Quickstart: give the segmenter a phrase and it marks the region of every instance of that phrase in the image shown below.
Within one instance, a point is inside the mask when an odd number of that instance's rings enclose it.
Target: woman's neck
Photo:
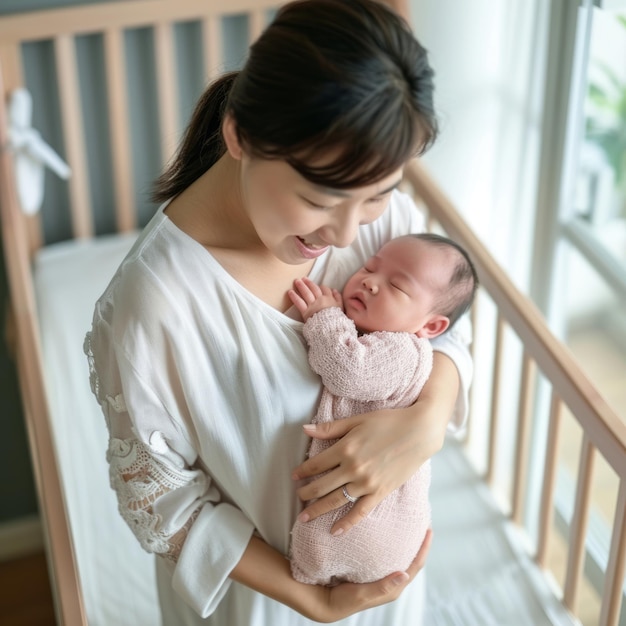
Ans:
[[[292,304],[286,295],[294,280],[308,274],[313,266],[313,262],[300,265],[290,265],[281,261],[268,251],[259,238],[244,208],[239,188],[238,163],[226,153],[217,163],[170,203],[165,210],[166,215],[177,227],[205,247],[230,275],[246,289],[277,310],[286,311]]]
[[[250,249],[259,245],[260,241],[244,209],[239,188],[238,163],[226,153],[206,172],[169,204],[165,211],[175,225],[207,248]]]

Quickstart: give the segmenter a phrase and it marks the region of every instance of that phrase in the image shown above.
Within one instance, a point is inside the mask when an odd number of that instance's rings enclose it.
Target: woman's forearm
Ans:
[[[298,489],[298,495],[302,501],[311,501],[301,513],[301,521],[307,521],[345,504],[342,488],[347,485],[350,494],[360,498],[357,504],[333,526],[332,533],[345,532],[366,516],[390,493],[404,483],[428,460],[443,447],[448,424],[452,416],[460,388],[460,379],[454,362],[444,354],[435,352],[433,362],[433,369],[416,402],[411,407],[382,410],[309,426],[306,432],[311,436],[322,439],[339,439],[336,443],[319,454],[310,457],[294,470],[293,477],[299,480],[314,476],[318,477]]]
[[[256,535],[252,536],[242,557],[230,575],[232,579],[290,607],[313,621],[324,623],[337,621],[357,612],[395,600],[423,567],[430,546],[431,536],[429,531],[415,559],[406,572],[395,572],[379,581],[361,584],[345,583],[332,587],[326,587],[301,583],[292,578],[289,561],[285,557]]]
[[[253,535],[243,556],[230,575],[232,579],[276,600],[309,617],[313,615],[315,596],[318,588],[298,582],[292,577],[289,562],[284,556],[256,535]]]
[[[453,361],[443,353],[434,352],[432,372],[424,386],[416,403],[406,410],[422,421],[420,431],[424,439],[425,448],[432,448],[432,453],[428,454],[428,458],[437,452],[443,445],[448,424],[453,414],[460,387],[460,381],[458,371]]]

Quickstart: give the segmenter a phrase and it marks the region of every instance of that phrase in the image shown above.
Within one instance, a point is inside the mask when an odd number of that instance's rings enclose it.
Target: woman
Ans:
[[[410,568],[374,583],[327,588],[294,581],[286,557],[294,518],[305,521],[345,504],[344,489],[359,502],[332,530],[345,533],[440,448],[458,395],[455,420],[462,419],[465,381],[470,369],[466,347],[457,332],[438,345],[431,377],[414,407],[353,416],[312,434],[302,429],[314,416],[322,384],[309,367],[302,326],[286,295],[295,278],[303,274],[336,288],[388,239],[424,227],[409,199],[397,191],[405,163],[432,143],[437,132],[432,103],[432,74],[424,51],[398,16],[373,0],[306,0],[285,6],[253,47],[243,70],[221,77],[201,97],[175,160],[158,181],[155,197],[163,203],[96,305],[92,330],[86,340],[94,391],[104,411],[111,437],[108,452],[112,485],[117,492],[120,511],[146,550],[155,552],[163,621],[169,626],[202,623],[229,626],[301,625],[324,621],[358,626],[420,624],[424,576],[416,576],[426,558],[428,538]],[[308,435],[342,439],[323,453],[303,463]],[[324,476],[297,490],[298,480],[324,472]],[[301,511],[301,501],[314,498],[316,502]]]

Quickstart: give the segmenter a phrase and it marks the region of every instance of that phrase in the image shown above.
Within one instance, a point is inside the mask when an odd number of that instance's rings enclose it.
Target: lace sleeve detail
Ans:
[[[122,440],[115,438],[111,440],[107,454],[107,459],[110,465],[110,475],[111,485],[117,494],[120,513],[138,539],[143,549],[150,553],[154,553],[176,562],[188,533],[200,510],[199,505],[179,528],[168,529],[162,516],[155,511],[155,503],[165,495],[178,489],[196,484],[199,472],[165,465],[151,454],[149,448],[139,440],[133,439]]]

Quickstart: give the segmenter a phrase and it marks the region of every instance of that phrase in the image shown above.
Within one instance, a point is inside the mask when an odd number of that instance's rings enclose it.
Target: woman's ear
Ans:
[[[238,135],[236,122],[232,114],[227,113],[224,118],[222,125],[222,131],[223,137],[227,150],[231,157],[237,160],[241,160],[243,153],[243,149]]]

